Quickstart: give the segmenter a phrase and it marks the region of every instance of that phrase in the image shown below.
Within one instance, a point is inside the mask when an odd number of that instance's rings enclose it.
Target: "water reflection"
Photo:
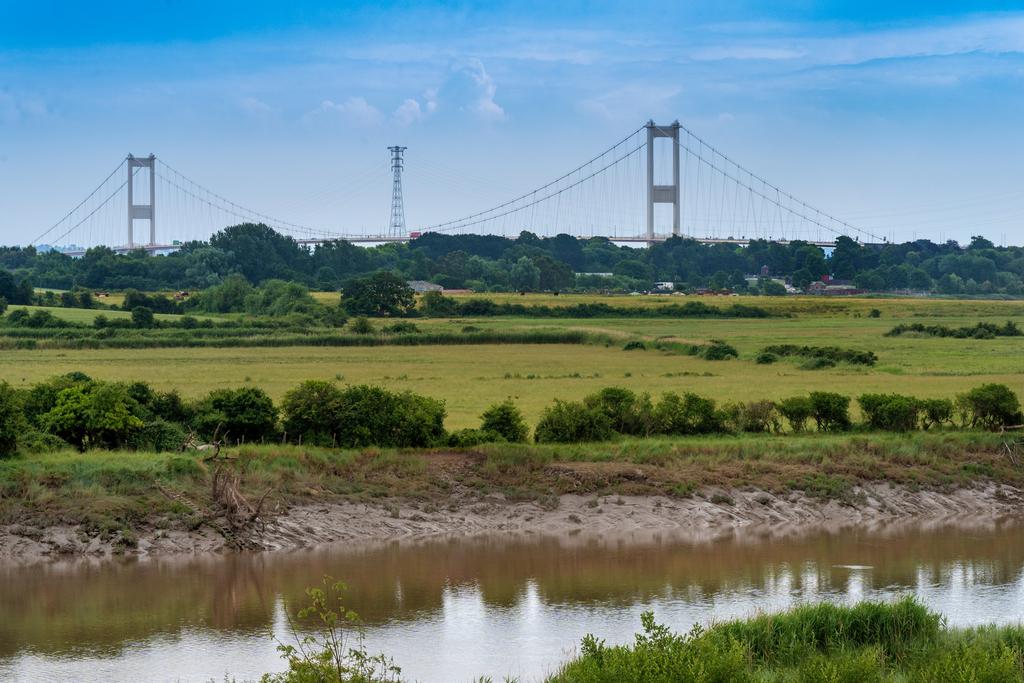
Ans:
[[[1024,615],[1024,527],[1009,522],[974,528],[942,527],[927,529],[906,526],[775,538],[745,534],[711,540],[652,534],[601,539],[583,534],[564,538],[498,537],[329,548],[293,553],[115,562],[82,561],[24,568],[0,567],[0,677],[29,680],[61,678],[80,680],[206,680],[230,673],[243,679],[280,666],[270,634],[286,637],[284,613],[302,602],[304,589],[327,574],[344,579],[351,587],[349,605],[365,618],[370,646],[393,653],[408,674],[421,681],[469,680],[480,674],[538,677],[569,655],[583,633],[593,631],[613,642],[630,640],[642,610],[651,609],[676,628],[819,600],[853,601],[912,591],[957,624],[1019,621]]]

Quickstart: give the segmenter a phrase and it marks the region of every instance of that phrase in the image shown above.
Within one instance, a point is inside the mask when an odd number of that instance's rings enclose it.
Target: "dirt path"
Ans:
[[[681,534],[699,540],[740,531],[767,537],[784,537],[820,530],[837,531],[847,527],[868,527],[900,521],[946,524],[952,521],[977,523],[1024,515],[1024,491],[1006,486],[990,485],[951,492],[917,491],[878,483],[855,488],[852,505],[792,493],[777,495],[762,491],[705,489],[686,499],[658,496],[587,496],[565,495],[544,505],[534,502],[509,502],[497,495],[440,508],[435,505],[370,505],[359,503],[332,503],[298,505],[271,521],[257,540],[264,550],[291,549],[341,541],[380,541],[440,537],[460,537],[497,532],[544,535],[595,534]],[[120,553],[139,556],[226,551],[224,538],[206,526],[193,531],[152,528],[127,543],[117,538],[102,540],[70,525],[39,528],[12,525],[0,528],[0,561],[31,563],[59,557],[80,556],[100,557]]]

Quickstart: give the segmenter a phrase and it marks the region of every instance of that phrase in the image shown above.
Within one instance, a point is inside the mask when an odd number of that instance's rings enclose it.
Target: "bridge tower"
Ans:
[[[667,126],[658,126],[650,119],[645,126],[647,133],[647,209],[646,213],[647,227],[647,238],[652,243],[654,239],[654,214],[655,204],[666,203],[673,205],[672,235],[677,237],[680,233],[680,178],[679,139],[680,123],[676,121]],[[668,185],[655,185],[655,174],[654,147],[657,138],[670,138],[672,142],[672,183]]]
[[[149,246],[156,245],[155,220],[155,172],[156,157],[152,154],[144,158],[136,157],[130,154],[127,158],[127,169],[128,237],[127,246],[130,248],[135,246],[134,235],[134,221],[137,219],[149,221]],[[134,199],[134,179],[137,168],[149,168],[149,187],[148,202],[141,204],[135,204]]]
[[[390,237],[404,237],[406,233],[406,227],[401,179],[404,161],[403,154],[407,147],[401,146],[392,146],[387,148],[392,154],[393,188],[388,235]]]

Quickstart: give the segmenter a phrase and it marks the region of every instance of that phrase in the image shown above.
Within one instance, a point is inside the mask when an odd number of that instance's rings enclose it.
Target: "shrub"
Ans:
[[[922,427],[926,430],[934,426],[938,426],[952,421],[954,410],[954,405],[952,401],[948,399],[921,399],[922,423]]]
[[[349,328],[354,334],[372,334],[375,332],[375,328],[368,318],[364,316],[356,317]]]
[[[801,432],[805,429],[807,421],[811,418],[814,412],[810,397],[802,396],[786,398],[778,404],[778,410],[789,423],[791,428],[795,432]]]
[[[868,425],[875,429],[890,431],[911,431],[917,429],[919,416],[922,406],[920,401],[913,397],[894,394],[865,394],[857,398]]]
[[[0,381],[0,458],[6,457],[15,454],[18,448],[18,440],[25,428],[25,422],[20,398],[15,390],[6,381]]]
[[[714,401],[689,392],[681,396],[670,392],[664,394],[654,410],[654,431],[663,434],[676,435],[717,433],[724,431],[722,417],[716,410]]]
[[[813,392],[809,395],[814,420],[819,431],[847,431],[851,426],[849,411],[850,398],[836,393],[828,392]]]
[[[23,407],[25,416],[31,425],[42,428],[42,417],[56,405],[58,395],[63,390],[70,387],[91,382],[90,378],[83,373],[69,373],[67,374],[53,377],[43,382],[34,385],[24,393]]]
[[[395,393],[379,387],[361,385],[344,388],[339,398],[336,428],[338,445],[344,447],[380,446],[385,447],[427,447],[443,443],[445,438],[444,419],[446,414],[444,402],[409,392]]]
[[[819,370],[832,368],[836,366],[836,362],[831,359],[814,357],[815,358],[809,358],[800,364],[799,368],[803,370]]]
[[[481,415],[481,431],[490,432],[498,435],[504,440],[511,443],[518,443],[527,442],[529,435],[529,429],[521,410],[508,398],[506,401],[492,405]]]
[[[131,317],[133,326],[137,328],[151,328],[155,326],[155,318],[152,309],[144,306],[137,306],[131,310]]]
[[[420,329],[414,323],[406,321],[399,321],[389,326],[385,326],[382,331],[387,334],[404,334],[419,333]]]
[[[869,365],[876,365],[877,357],[872,351],[862,351],[831,346],[802,346],[790,344],[767,346],[761,351],[783,357],[793,356],[808,359],[823,359],[834,363],[844,362],[852,364]]]
[[[299,440],[303,443],[325,446],[334,444],[342,397],[342,391],[332,383],[320,380],[307,380],[287,392],[282,399],[281,408],[283,428],[287,436],[292,440]]]
[[[732,345],[720,340],[711,340],[711,343],[702,350],[701,355],[705,360],[714,361],[725,360],[738,357],[738,352]]]
[[[732,427],[737,431],[752,433],[768,433],[781,431],[781,422],[778,408],[774,402],[765,400],[742,403],[736,403],[726,407],[723,412],[728,415]]]
[[[93,382],[75,384],[58,392],[53,408],[40,418],[46,430],[83,451],[93,447],[108,448],[119,448],[127,444],[144,423],[140,416],[141,407],[129,394],[127,385],[115,383]]]
[[[4,297],[0,296],[0,317],[6,312],[8,305],[7,301]]]
[[[639,397],[633,392],[627,389],[618,387],[608,387],[586,397],[583,402],[589,407],[598,409],[609,418],[613,430],[621,434],[636,435],[649,435],[653,428],[653,407],[649,396],[645,394]]]
[[[768,352],[762,351],[756,356],[755,361],[758,364],[772,364],[777,362],[778,358],[775,354]]]
[[[642,350],[646,350],[646,345],[643,341],[634,340],[626,343],[623,347],[623,351]]]
[[[590,407],[581,402],[567,402],[556,399],[554,405],[545,408],[535,430],[535,441],[539,443],[554,442],[566,443],[603,441],[611,439],[614,435],[611,422],[607,415],[597,407]]]
[[[483,429],[461,429],[449,434],[447,443],[450,447],[461,448],[473,447],[485,443],[503,442],[506,440],[497,433]]]
[[[1003,427],[1021,424],[1024,420],[1021,413],[1021,407],[1017,396],[1010,388],[1002,384],[989,383],[973,389],[957,397],[957,404],[965,418],[965,422],[972,427],[982,427],[992,431]]]
[[[139,430],[131,435],[126,445],[136,450],[160,452],[176,451],[180,450],[186,439],[185,430],[181,424],[158,418],[145,423]]]
[[[881,312],[878,308],[874,308],[872,309],[871,309],[868,315],[869,318],[876,318],[876,319],[881,317]]]
[[[195,404],[192,424],[199,433],[206,438],[212,438],[215,432],[222,436],[229,434],[231,441],[256,442],[273,435],[276,431],[277,411],[271,399],[263,390],[253,387],[243,387],[235,389],[215,389]]]

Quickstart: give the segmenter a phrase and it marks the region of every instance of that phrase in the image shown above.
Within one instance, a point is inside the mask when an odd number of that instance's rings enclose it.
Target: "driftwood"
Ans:
[[[231,546],[240,549],[261,547],[256,538],[257,532],[263,532],[269,515],[263,508],[274,488],[268,488],[255,503],[250,502],[241,491],[242,478],[233,465],[235,458],[221,454],[221,448],[227,436],[226,431],[222,436],[218,425],[210,442],[202,442],[193,430],[180,447],[181,452],[190,451],[206,453],[202,461],[213,468],[209,471],[210,491],[210,503],[206,505],[190,499],[182,493],[173,491],[157,483],[158,490],[169,499],[186,507],[200,517],[201,523],[211,527],[223,536]]]

